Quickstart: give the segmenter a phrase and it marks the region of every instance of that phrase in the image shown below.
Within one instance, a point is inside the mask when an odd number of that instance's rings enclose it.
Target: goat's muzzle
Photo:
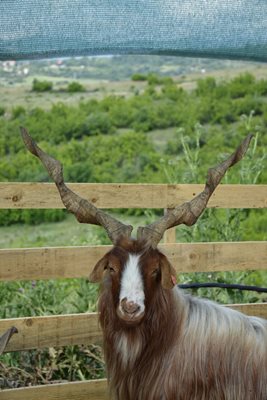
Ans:
[[[117,314],[119,318],[128,324],[134,324],[139,323],[142,319],[144,315],[144,310],[141,310],[141,306],[136,303],[132,301],[128,301],[126,297],[121,300],[117,309]]]

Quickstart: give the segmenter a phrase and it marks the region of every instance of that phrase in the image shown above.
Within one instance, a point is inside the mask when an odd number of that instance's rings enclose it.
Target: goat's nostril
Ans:
[[[132,301],[127,301],[127,300],[125,297],[121,302],[122,310],[128,314],[133,314],[137,313],[140,309],[140,306]]]

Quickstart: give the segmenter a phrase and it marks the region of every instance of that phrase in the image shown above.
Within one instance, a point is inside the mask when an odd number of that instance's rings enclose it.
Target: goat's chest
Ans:
[[[129,367],[133,365],[140,356],[143,349],[143,345],[142,341],[138,338],[133,336],[122,333],[122,334],[118,335],[115,341],[115,352],[123,367]]]
[[[173,386],[173,382],[168,382],[169,378],[164,371],[166,365],[166,361],[170,363],[170,358],[159,357],[157,353],[153,354],[149,345],[145,341],[142,336],[138,337],[129,335],[123,333],[117,336],[114,342],[114,362],[110,359],[109,368],[110,366],[109,375],[111,379],[111,385],[119,400],[166,400],[165,391],[166,385],[169,386],[169,390],[174,394],[175,390]],[[176,396],[167,398],[176,399]]]

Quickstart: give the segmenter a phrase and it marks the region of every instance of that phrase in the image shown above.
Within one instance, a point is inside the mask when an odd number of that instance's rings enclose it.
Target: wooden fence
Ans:
[[[0,281],[87,277],[98,259],[106,252],[109,246],[90,246],[86,247],[65,247],[18,249],[0,249]],[[264,270],[267,266],[267,242],[186,243],[175,243],[175,233],[173,228],[166,234],[165,243],[160,246],[176,267],[177,273],[194,272],[256,270]],[[18,351],[57,346],[94,343],[102,340],[95,312],[85,314],[78,314],[20,318],[0,320],[0,333],[15,325],[20,333],[13,336],[8,345],[6,351]],[[99,208],[160,208],[167,209],[190,199],[202,191],[203,185],[161,185],[109,184],[69,184],[70,188],[90,200]],[[100,400],[107,399],[106,380],[98,380],[57,384],[7,390],[0,391],[0,400]],[[44,183],[0,183],[0,208],[10,209],[25,208],[63,208],[62,204],[54,184]],[[209,207],[224,208],[267,208],[267,185],[221,185],[216,190],[209,202]],[[267,303],[263,304],[235,304],[230,306],[247,314],[267,318]]]

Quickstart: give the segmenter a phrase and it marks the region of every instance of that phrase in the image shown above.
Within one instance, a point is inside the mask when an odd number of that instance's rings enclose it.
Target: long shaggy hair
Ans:
[[[99,302],[100,322],[103,329],[105,355],[109,385],[112,399],[121,400],[267,400],[267,321],[254,317],[250,317],[207,300],[196,298],[186,294],[176,287],[172,289],[164,289],[161,284],[160,270],[151,285],[151,277],[147,273],[153,257],[163,257],[159,250],[149,250],[142,254],[140,265],[144,279],[145,307],[144,317],[137,324],[129,325],[119,318],[116,309],[121,276],[121,269],[117,276],[107,273],[103,280]],[[115,256],[123,259],[122,265],[127,257],[125,251],[120,248],[114,248],[112,252],[105,256],[107,260]]]

